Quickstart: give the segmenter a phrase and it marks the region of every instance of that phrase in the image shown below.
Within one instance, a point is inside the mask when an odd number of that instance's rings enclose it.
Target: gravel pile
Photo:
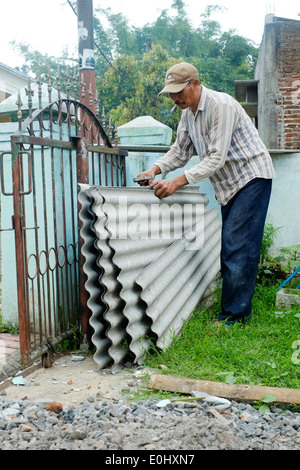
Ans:
[[[218,404],[207,401],[173,401],[168,400],[130,403],[125,400],[110,401],[91,396],[84,403],[75,406],[71,405],[65,409],[58,403],[46,403],[42,401],[31,401],[24,399],[5,399],[5,391],[0,398],[0,450],[75,450],[146,451],[154,453],[158,451],[171,451],[179,456],[180,450],[300,450],[300,413],[274,408],[263,414],[249,404],[232,401]]]

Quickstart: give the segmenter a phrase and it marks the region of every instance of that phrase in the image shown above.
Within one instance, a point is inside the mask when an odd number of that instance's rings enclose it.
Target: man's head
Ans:
[[[197,69],[192,65],[183,61],[182,63],[176,64],[169,68],[165,77],[165,86],[160,93],[168,93],[170,97],[180,109],[185,109],[189,107],[195,112],[199,101],[201,92],[200,91],[198,75]]]
[[[190,81],[194,79],[198,79],[198,72],[196,68],[191,64],[185,62],[181,62],[183,63],[176,64],[169,68],[166,73],[165,80],[165,86],[159,94],[164,93],[177,93],[183,90]]]

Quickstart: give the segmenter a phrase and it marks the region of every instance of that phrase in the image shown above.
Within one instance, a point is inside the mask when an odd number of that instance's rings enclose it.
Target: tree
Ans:
[[[12,41],[11,43],[16,50],[24,57],[25,63],[20,69],[24,74],[35,77],[40,76],[45,81],[47,81],[47,76],[56,77],[58,70],[58,64],[60,64],[60,69],[62,74],[65,74],[68,67],[73,68],[77,66],[77,59],[71,58],[67,49],[64,50],[61,57],[57,58],[37,51],[32,51],[29,45],[25,43],[16,43],[16,41]]]
[[[111,42],[111,47],[114,56],[125,54],[134,56],[137,60],[142,60],[143,54],[149,51],[152,46],[160,45],[170,56],[177,60],[181,57],[199,67],[200,73],[207,85],[234,95],[234,79],[248,79],[253,77],[258,51],[252,42],[243,37],[236,34],[233,30],[223,33],[220,24],[211,18],[213,14],[222,10],[221,6],[208,6],[200,17],[200,23],[197,29],[193,27],[185,11],[185,6],[183,0],[173,0],[171,10],[163,10],[153,24],[148,24],[141,28],[130,27],[128,21],[121,15],[112,15],[109,8],[104,14],[105,18],[109,21],[109,27]]]
[[[174,63],[183,60],[191,62],[198,68],[200,75],[200,80],[207,86],[218,91],[224,91],[234,95],[234,81],[238,79],[249,79],[253,77],[258,52],[252,42],[238,35],[233,31],[223,33],[219,23],[211,18],[212,14],[222,8],[217,6],[209,6],[201,16],[201,22],[197,29],[193,28],[184,10],[184,2],[180,0],[174,0],[172,4],[173,11],[163,10],[152,25],[147,24],[142,29],[130,28],[127,22],[127,46],[134,43],[129,39],[135,36],[134,49],[127,49],[131,56],[135,56],[136,62],[132,73],[132,64],[127,55],[118,55],[122,48],[120,44],[120,30],[116,36],[117,24],[121,25],[120,18],[109,16],[111,28],[111,33],[114,38],[114,53],[118,56],[113,63],[113,69],[106,73],[101,81],[101,106],[111,110],[112,115],[118,124],[122,124],[138,116],[145,115],[150,115],[176,130],[180,116],[180,112],[170,113],[172,105],[167,96],[156,97],[163,85],[163,78],[168,67]],[[128,81],[128,74],[132,76]]]
[[[213,14],[223,9],[219,6],[208,6],[200,17],[197,27],[193,26],[186,13],[184,0],[174,0],[170,10],[164,9],[153,23],[138,28],[130,25],[129,21],[124,15],[112,13],[111,8],[95,10],[94,24],[96,81],[100,103],[100,109],[104,108],[118,124],[122,124],[138,116],[149,115],[170,126],[175,130],[180,116],[180,112],[170,113],[172,104],[167,96],[158,96],[167,68],[176,62],[183,60],[192,63],[198,68],[201,81],[208,87],[234,95],[234,80],[253,79],[258,52],[253,42],[235,33],[234,29],[223,33],[219,23],[213,19]],[[61,63],[61,69],[64,70],[67,63],[77,64],[77,59],[69,58],[67,51],[58,59],[43,55],[36,51],[31,51],[27,44],[15,44],[26,60],[26,65],[21,69],[25,72],[46,75],[51,70],[55,75],[57,68],[57,62]]]
[[[160,121],[172,126],[176,126],[178,122],[178,116],[170,113],[172,105],[168,97],[164,96],[157,97],[163,85],[162,78],[165,74],[165,69],[176,63],[176,59],[170,57],[162,47],[158,45],[153,47],[149,52],[144,54],[140,62],[129,56],[119,56],[113,63],[113,67],[105,73],[103,79],[98,83],[101,90],[100,99],[100,106],[111,111],[112,120],[120,125],[125,123],[139,116],[146,115],[150,115]]]

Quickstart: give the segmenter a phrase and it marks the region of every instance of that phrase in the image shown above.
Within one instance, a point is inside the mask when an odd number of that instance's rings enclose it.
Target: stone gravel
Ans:
[[[218,450],[300,450],[300,413],[289,409],[274,407],[264,414],[248,403],[242,403],[231,400],[221,404],[200,400],[181,401],[180,399],[131,402],[125,397],[121,400],[108,400],[92,395],[82,403],[64,407],[58,403],[49,404],[47,400],[8,399],[5,390],[0,393],[0,450],[103,450],[115,452],[117,456],[123,455],[122,451],[147,451],[151,453],[170,451],[178,457],[181,451]]]
[[[196,392],[185,398],[175,396],[171,399],[162,400],[158,399],[135,401],[144,384],[143,377],[151,375],[152,371],[140,366],[129,371],[124,370],[114,374],[108,370],[97,370],[93,358],[88,356],[84,358],[74,354],[61,357],[48,369],[29,370],[24,377],[25,386],[14,385],[10,382],[23,377],[18,372],[14,378],[7,379],[0,389],[0,450],[102,450],[102,458],[115,459],[123,455],[150,455],[160,459],[167,453],[171,453],[174,462],[161,460],[147,463],[170,464],[177,464],[180,457],[197,455],[197,451],[208,450],[300,450],[300,414],[296,408],[271,404],[268,412],[262,413],[251,403],[239,402]],[[138,461],[121,461],[116,464],[130,464],[134,467],[138,466]],[[145,464],[145,459],[140,458],[140,463]]]

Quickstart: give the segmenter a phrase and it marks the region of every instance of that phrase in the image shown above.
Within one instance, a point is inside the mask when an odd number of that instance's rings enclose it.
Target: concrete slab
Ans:
[[[19,335],[14,335],[7,333],[0,333],[0,357],[3,357],[12,353],[18,350],[19,350],[20,346],[19,339]]]
[[[123,369],[114,374],[110,369],[100,370],[98,366],[91,355],[82,356],[80,352],[77,354],[71,353],[56,357],[52,367],[45,369],[38,365],[34,365],[26,370],[18,372],[18,375],[23,377],[25,385],[21,386],[12,384],[12,377],[0,383],[0,398],[2,401],[20,398],[35,401],[56,401],[62,404],[64,408],[73,405],[82,403],[92,397],[96,400],[120,400],[123,396],[123,392],[125,388],[127,394],[136,393],[138,388],[144,382],[139,375],[145,374],[144,368],[134,366],[131,370],[127,369]]]

